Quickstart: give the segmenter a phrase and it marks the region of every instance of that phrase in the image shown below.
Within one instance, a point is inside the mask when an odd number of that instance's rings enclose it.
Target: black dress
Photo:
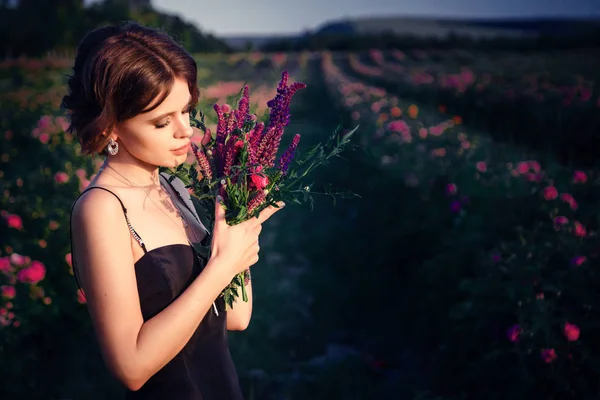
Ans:
[[[216,311],[211,307],[186,345],[174,358],[153,376],[137,391],[127,391],[126,399],[147,400],[243,400],[235,367],[229,352],[226,323],[226,312],[223,299],[219,297],[214,304]],[[142,314],[145,322],[165,308],[179,296],[200,273],[208,261],[196,251],[192,245],[176,244],[163,246],[147,251],[143,241],[129,222],[127,211],[119,197],[109,190],[101,187],[90,187],[81,193],[94,189],[106,190],[116,196],[121,204],[126,221],[133,236],[143,249],[145,254],[134,264]],[[188,206],[179,198],[179,205]],[[74,264],[75,277],[77,278],[76,268]]]

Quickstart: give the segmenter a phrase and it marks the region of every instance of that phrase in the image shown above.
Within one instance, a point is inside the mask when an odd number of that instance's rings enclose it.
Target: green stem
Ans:
[[[244,272],[238,274],[238,280],[239,278],[241,282],[242,294],[242,298],[244,302],[248,302],[248,298],[244,282]]]

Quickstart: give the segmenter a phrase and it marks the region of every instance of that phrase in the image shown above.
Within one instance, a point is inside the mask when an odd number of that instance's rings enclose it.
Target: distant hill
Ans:
[[[532,38],[547,35],[570,36],[590,30],[600,31],[600,19],[562,19],[558,18],[534,19],[517,18],[513,19],[451,19],[408,17],[365,17],[328,21],[311,31],[285,36],[247,35],[219,37],[234,49],[243,49],[250,43],[256,48],[284,40],[295,42],[309,36],[328,35],[365,35],[391,33],[401,36],[444,38],[451,34],[462,36],[469,36],[475,39],[508,38]]]
[[[401,35],[408,35],[442,37],[452,33],[460,35],[467,35],[478,38],[537,36],[545,34],[564,35],[577,34],[587,29],[600,27],[600,19],[569,19],[551,18],[527,19],[523,18],[505,19],[464,19],[400,17],[363,17],[325,23],[313,33],[328,33],[375,34],[385,32],[391,32]]]

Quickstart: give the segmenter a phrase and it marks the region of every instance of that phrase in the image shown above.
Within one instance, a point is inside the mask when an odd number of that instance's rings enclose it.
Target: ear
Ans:
[[[110,137],[114,140],[112,141],[117,141],[118,139],[118,134],[116,128],[112,128],[114,129],[110,132],[105,131],[103,133],[102,131],[102,136],[105,137]]]

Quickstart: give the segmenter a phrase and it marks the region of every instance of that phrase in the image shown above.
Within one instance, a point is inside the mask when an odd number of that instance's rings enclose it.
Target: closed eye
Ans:
[[[170,124],[170,119],[166,119],[168,120],[163,124],[155,124],[155,128],[160,129],[164,128]],[[189,107],[182,111],[182,115],[189,114],[191,110],[191,107]]]

